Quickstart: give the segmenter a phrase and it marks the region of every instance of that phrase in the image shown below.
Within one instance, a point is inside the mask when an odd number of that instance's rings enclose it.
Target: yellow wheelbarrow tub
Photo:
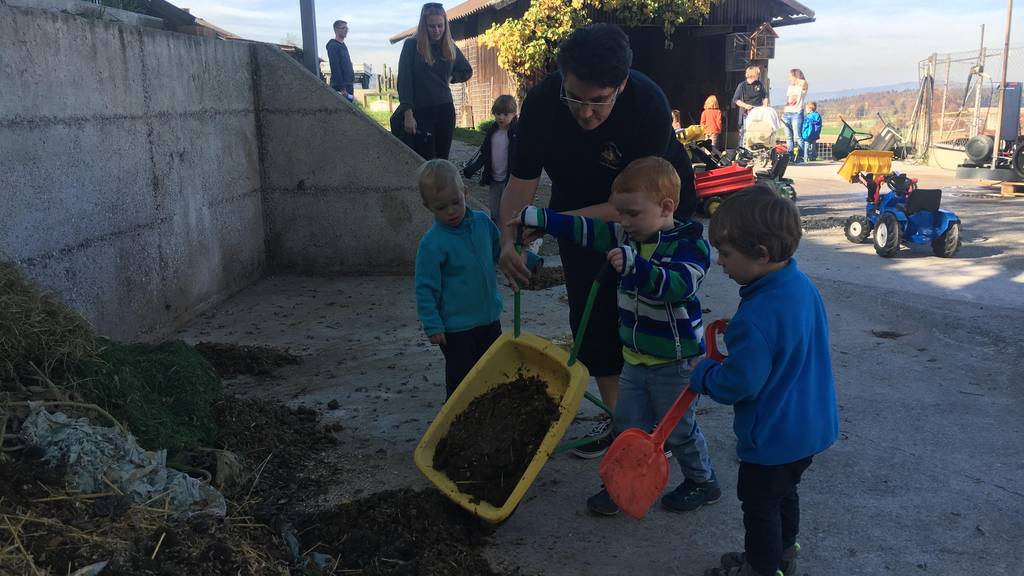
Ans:
[[[569,355],[561,348],[532,334],[522,333],[518,338],[509,333],[503,333],[494,343],[470,371],[452,396],[445,404],[431,424],[416,448],[414,458],[417,468],[445,495],[467,511],[491,523],[499,523],[511,515],[573,421],[585,392],[589,378],[588,370],[579,362],[568,367]],[[525,375],[538,377],[547,383],[547,392],[559,406],[560,418],[552,424],[532,460],[505,503],[498,507],[460,491],[458,486],[442,472],[433,467],[434,455],[439,441],[446,436],[455,417],[463,412],[474,399],[515,379],[520,371]]]
[[[868,174],[887,175],[892,172],[892,159],[893,153],[889,151],[853,150],[845,159],[838,172],[846,182],[856,182],[858,173],[864,172]]]

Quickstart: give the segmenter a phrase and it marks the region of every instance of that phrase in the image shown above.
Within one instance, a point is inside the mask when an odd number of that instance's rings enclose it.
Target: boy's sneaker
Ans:
[[[592,513],[603,516],[613,516],[619,513],[619,508],[610,497],[606,489],[602,488],[600,492],[587,499],[587,507]]]
[[[610,446],[613,440],[611,433],[612,425],[611,418],[599,420],[585,437],[598,439],[595,441],[573,449],[571,453],[579,458],[588,459],[593,459],[602,456]]]
[[[716,479],[703,483],[697,483],[686,478],[676,489],[662,497],[661,502],[663,507],[671,511],[682,512],[694,511],[704,505],[719,502],[721,495],[721,489]]]
[[[779,576],[796,576],[798,570],[797,559],[801,547],[799,543],[794,543],[794,545],[784,550],[782,556],[780,570],[776,571]],[[745,562],[745,554],[742,552],[731,552],[723,555],[720,560],[721,567],[726,570],[732,569],[742,566]]]
[[[704,572],[704,576],[780,576],[782,573],[778,571],[771,575],[763,575],[759,573],[750,565],[744,562],[741,565],[728,568],[717,567],[708,569]]]

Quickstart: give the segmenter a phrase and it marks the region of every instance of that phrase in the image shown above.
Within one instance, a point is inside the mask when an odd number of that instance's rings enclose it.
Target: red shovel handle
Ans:
[[[677,399],[658,425],[652,436],[652,441],[659,447],[663,446],[669,435],[674,429],[683,415],[689,408],[698,395],[688,385]],[[711,359],[721,362],[726,358],[718,349],[717,340],[718,333],[723,333],[728,321],[720,318],[707,326],[705,332],[707,355]]]

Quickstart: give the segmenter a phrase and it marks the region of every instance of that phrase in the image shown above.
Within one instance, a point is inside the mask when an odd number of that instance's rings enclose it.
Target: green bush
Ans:
[[[477,129],[478,130],[483,133],[486,133],[489,128],[495,123],[495,119],[489,119],[483,121],[478,124]]]

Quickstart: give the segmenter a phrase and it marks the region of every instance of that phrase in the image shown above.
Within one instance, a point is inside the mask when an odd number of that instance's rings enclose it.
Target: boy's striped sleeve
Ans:
[[[533,206],[527,206],[522,213],[521,219],[524,225],[528,227],[541,228],[554,237],[571,240],[579,245],[601,251],[606,251],[618,246],[622,243],[623,234],[620,226],[616,223],[578,216],[572,216],[558,213],[548,209],[543,209]]]
[[[637,290],[640,295],[650,299],[672,303],[691,299],[695,297],[710,265],[710,252],[705,241],[702,239],[696,242],[678,242],[671,254],[671,258],[653,262],[635,254],[626,260],[632,264],[625,267],[622,276],[622,287],[627,290]]]

